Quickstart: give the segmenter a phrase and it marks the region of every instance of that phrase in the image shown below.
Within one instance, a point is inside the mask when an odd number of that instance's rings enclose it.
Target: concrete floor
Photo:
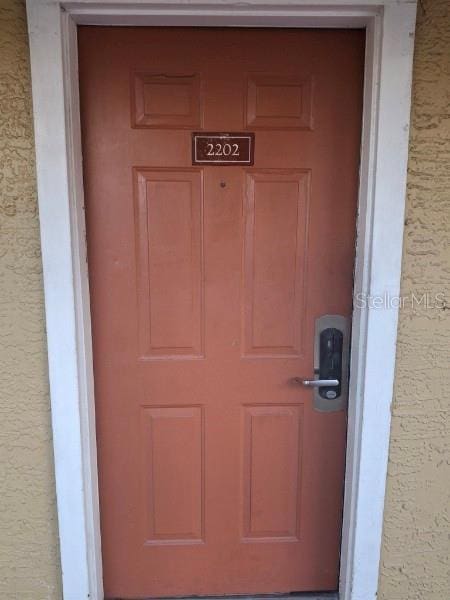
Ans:
[[[326,592],[324,593],[309,593],[291,594],[269,595],[247,596],[224,596],[204,597],[198,598],[194,597],[184,598],[177,598],[172,600],[339,600],[338,593],[332,592]],[[161,600],[157,598],[152,599],[153,600]]]
[[[163,599],[166,600],[339,600],[339,596],[338,593],[332,592],[326,592],[322,593],[307,593],[291,594],[269,595],[247,596],[225,596],[203,597],[195,597],[190,596],[185,598],[179,597],[171,599]],[[159,598],[152,598],[148,600],[162,600]]]

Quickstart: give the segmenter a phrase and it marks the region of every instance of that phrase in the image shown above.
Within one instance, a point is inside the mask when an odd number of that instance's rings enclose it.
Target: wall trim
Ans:
[[[231,0],[134,0],[80,1],[27,0],[31,64],[40,220],[57,501],[64,600],[103,600],[96,451],[95,414],[88,276],[87,272],[78,87],[77,24],[106,25],[173,25],[297,27],[365,27],[367,33],[357,246],[356,250],[355,293],[368,296],[399,295],[408,147],[412,66],[416,7],[416,0],[248,0],[244,3]],[[397,334],[398,309],[394,308],[354,308],[352,346],[341,570],[339,593],[340,600],[376,600],[377,595]]]

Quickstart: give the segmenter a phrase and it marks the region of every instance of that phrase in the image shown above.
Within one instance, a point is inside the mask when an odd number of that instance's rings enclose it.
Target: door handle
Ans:
[[[336,387],[340,385],[339,379],[305,379],[297,377],[293,379],[295,382],[307,387],[315,388],[328,387]]]

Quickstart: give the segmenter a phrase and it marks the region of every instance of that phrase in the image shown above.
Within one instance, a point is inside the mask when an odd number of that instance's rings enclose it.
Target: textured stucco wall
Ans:
[[[450,600],[450,0],[424,0],[418,8],[413,87],[413,100],[402,282],[402,295],[430,293],[430,301],[435,294],[446,293],[447,308],[410,307],[401,310],[391,437],[379,600]]]
[[[0,426],[0,598],[7,600],[55,600],[61,597],[45,346],[42,284],[35,182],[28,55],[24,6],[20,0],[0,0]],[[405,307],[401,313],[382,562],[379,597],[383,600],[448,600],[450,596],[450,434],[450,310]],[[450,76],[450,0],[424,0],[419,8],[414,75],[413,107],[402,289],[404,295],[445,292],[450,300],[450,125],[449,102]]]
[[[0,599],[5,600],[50,600],[61,598],[53,469],[47,375],[40,248],[36,194],[28,47],[24,4],[18,0],[0,0],[0,337]]]

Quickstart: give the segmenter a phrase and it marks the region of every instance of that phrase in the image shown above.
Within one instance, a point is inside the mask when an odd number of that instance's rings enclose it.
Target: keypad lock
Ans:
[[[313,389],[313,405],[316,410],[326,412],[338,411],[344,409],[347,403],[348,389],[349,341],[349,320],[341,315],[324,315],[316,320],[314,350],[314,379],[295,378],[296,382]]]
[[[318,392],[321,397],[329,400],[337,398],[341,395],[342,381],[342,364],[343,342],[343,332],[335,327],[329,327],[320,331],[319,340],[319,379],[324,380],[338,380],[338,385],[322,386],[318,388]]]

